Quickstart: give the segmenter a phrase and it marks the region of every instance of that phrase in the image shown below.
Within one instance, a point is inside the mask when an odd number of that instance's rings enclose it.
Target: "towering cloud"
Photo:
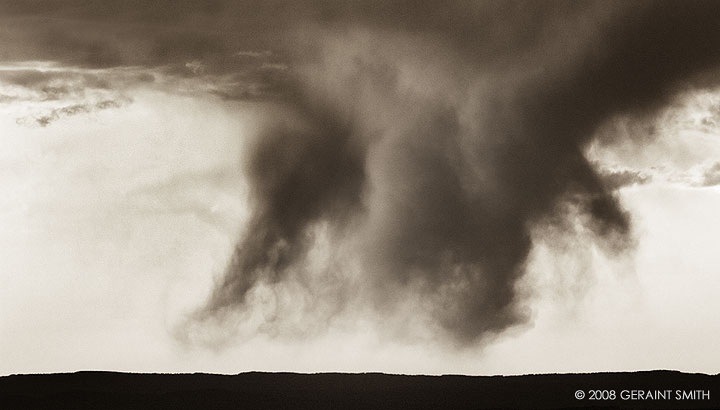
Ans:
[[[392,316],[404,298],[418,297],[419,315],[427,315],[457,342],[475,342],[526,319],[516,287],[532,245],[531,231],[542,220],[558,217],[564,203],[573,202],[589,217],[589,228],[612,249],[622,249],[631,234],[630,219],[583,154],[598,127],[618,115],[651,114],[668,103],[679,91],[711,84],[720,59],[720,7],[717,2],[455,2],[274,0],[231,2],[184,2],[172,13],[139,4],[131,8],[120,2],[82,3],[64,14],[86,21],[81,30],[89,30],[118,11],[123,18],[114,31],[127,34],[119,45],[99,35],[106,50],[97,54],[96,64],[163,64],[202,61],[211,72],[226,74],[244,70],[245,78],[270,89],[260,115],[260,129],[249,145],[244,163],[251,196],[252,215],[227,268],[206,303],[190,320],[208,322],[251,308],[250,293],[259,286],[277,286],[296,280],[310,297],[322,297],[338,311],[351,298],[372,306],[378,317]],[[330,240],[320,268],[311,260],[323,234]],[[146,39],[124,32],[131,23],[140,28],[162,27]],[[328,283],[311,278],[331,270],[339,285],[328,293]],[[248,94],[227,92],[227,98],[246,98]],[[135,57],[123,51],[133,47],[140,51]],[[87,63],[94,54],[85,53],[79,63]],[[249,59],[258,67],[247,72]],[[28,33],[40,45],[43,37]],[[27,14],[40,13],[28,9],[14,12]]]

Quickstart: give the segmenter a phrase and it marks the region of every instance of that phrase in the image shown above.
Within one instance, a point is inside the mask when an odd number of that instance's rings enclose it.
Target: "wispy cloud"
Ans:
[[[56,121],[66,117],[70,117],[82,114],[88,114],[99,111],[116,108],[120,108],[132,102],[130,98],[126,97],[122,99],[112,100],[105,100],[94,103],[75,104],[52,109],[48,112],[19,118],[15,121],[20,125],[30,125],[35,124],[41,127],[45,127]]]
[[[132,103],[132,98],[127,95],[126,88],[132,80],[126,77],[127,70],[93,70],[61,66],[57,64],[32,62],[20,65],[0,67],[0,93],[5,97],[0,101],[5,105],[4,110],[15,113],[17,125],[46,127],[54,122],[64,118],[90,114],[100,111],[119,108]]]
[[[233,73],[217,72],[209,61],[194,60],[181,64],[147,67],[91,68],[64,66],[56,62],[29,62],[0,65],[0,106],[13,113],[19,125],[46,127],[59,120],[127,106],[132,103],[133,90],[139,87],[149,87],[174,93],[184,93],[190,95],[213,95],[232,100],[252,100],[276,98],[282,95],[288,67],[280,63],[269,63],[265,60],[252,59],[238,64]]]
[[[720,162],[716,162],[705,170],[702,176],[702,179],[700,183],[701,186],[715,186],[720,185]]]
[[[601,168],[599,171],[600,176],[607,189],[614,191],[627,186],[641,185],[650,182],[652,179],[652,175],[642,171],[627,169],[605,169]]]
[[[260,58],[266,58],[272,56],[272,52],[268,50],[264,50],[266,51],[240,51],[236,53],[236,55],[241,57]]]

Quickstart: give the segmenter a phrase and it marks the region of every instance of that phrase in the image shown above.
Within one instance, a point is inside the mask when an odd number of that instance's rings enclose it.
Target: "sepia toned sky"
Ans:
[[[720,360],[713,350],[720,331],[717,319],[720,259],[714,239],[720,228],[720,109],[718,4],[711,2],[459,2],[455,3],[284,1],[69,1],[35,0],[20,3],[0,1],[0,270],[0,374],[99,369],[143,372],[340,371],[358,372],[500,374],[660,369],[718,373]]]

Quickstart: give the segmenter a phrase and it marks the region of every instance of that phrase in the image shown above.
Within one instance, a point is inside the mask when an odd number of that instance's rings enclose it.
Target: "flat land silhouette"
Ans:
[[[720,375],[690,374],[673,371],[654,371],[623,373],[553,374],[514,376],[471,376],[449,375],[441,376],[327,373],[311,374],[250,372],[235,375],[197,374],[140,374],[109,372],[82,371],[76,373],[13,375],[0,377],[0,409],[49,409],[60,410],[83,409],[278,409],[347,410],[356,409],[568,409],[591,408],[616,409],[720,409]],[[656,394],[670,390],[669,394]],[[601,400],[591,400],[592,395]]]

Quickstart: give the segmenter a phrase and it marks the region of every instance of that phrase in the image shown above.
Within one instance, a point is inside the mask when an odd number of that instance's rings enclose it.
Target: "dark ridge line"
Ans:
[[[629,372],[564,373],[480,376],[458,375],[404,375],[367,372],[363,373],[327,373],[249,372],[234,374],[190,373],[133,373],[82,370],[70,373],[24,374],[0,377],[0,410],[141,410],[145,409],[192,410],[404,410],[471,410],[500,409],[510,410],[631,409],[659,410],[690,409],[720,409],[720,376],[700,373],[686,373],[676,370],[645,370]],[[620,391],[649,392],[664,392],[663,397],[641,401],[623,399]],[[605,400],[591,399],[591,393],[614,391],[614,398]],[[677,392],[693,394],[686,399],[676,399]]]
[[[654,370],[616,371],[558,373],[531,373],[502,375],[504,374],[478,375],[453,373],[441,374],[401,373],[369,372],[301,372],[279,371],[248,371],[236,373],[181,372],[176,373],[170,372],[132,372],[109,370],[81,370],[65,372],[15,373],[0,376],[2,378],[16,376],[42,376],[65,375],[102,374],[113,375],[131,375],[156,376],[160,375],[177,376],[212,376],[231,377],[243,375],[273,375],[310,376],[321,375],[344,376],[376,376],[399,377],[427,377],[431,378],[450,377],[489,378],[512,378],[554,376],[614,375],[668,374],[715,377],[720,375],[720,373],[686,372],[671,369],[658,369]]]

